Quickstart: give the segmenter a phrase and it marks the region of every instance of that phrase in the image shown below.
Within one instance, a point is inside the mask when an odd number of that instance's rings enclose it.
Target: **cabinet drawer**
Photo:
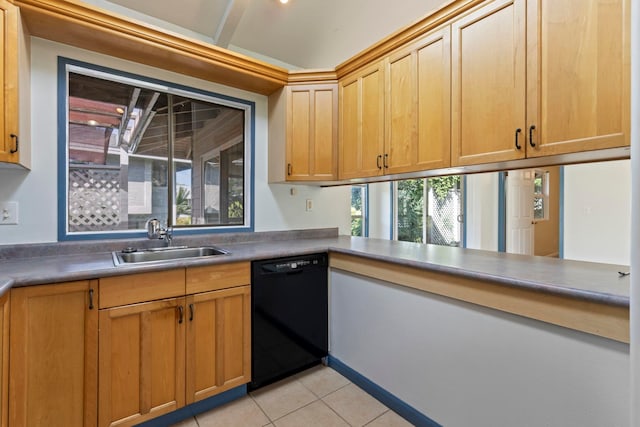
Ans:
[[[185,289],[185,269],[174,269],[165,271],[111,277],[100,279],[99,290],[99,308],[106,308],[149,301],[160,299],[183,296]]]
[[[190,294],[215,290],[250,284],[250,262],[237,262],[227,264],[189,268],[186,269],[186,294]]]

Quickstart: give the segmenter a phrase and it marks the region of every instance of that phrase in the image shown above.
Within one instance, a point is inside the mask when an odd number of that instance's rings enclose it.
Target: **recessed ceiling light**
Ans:
[[[99,123],[95,120],[88,120],[87,123],[89,126],[97,126],[98,124]]]
[[[124,109],[121,107],[117,107],[115,111],[120,114],[123,114],[124,113]]]
[[[286,4],[288,3],[288,0],[278,0],[281,2],[279,3]]]

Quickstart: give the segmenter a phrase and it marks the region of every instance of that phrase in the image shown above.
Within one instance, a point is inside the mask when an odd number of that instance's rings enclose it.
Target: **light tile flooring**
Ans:
[[[220,407],[181,422],[172,427],[292,427],[347,427],[352,426],[385,427],[403,427],[412,425],[331,368],[323,366],[319,366],[251,393],[247,396]]]

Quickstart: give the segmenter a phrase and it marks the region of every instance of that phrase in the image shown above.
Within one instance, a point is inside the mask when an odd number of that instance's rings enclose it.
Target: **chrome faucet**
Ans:
[[[150,218],[146,223],[147,233],[148,239],[160,239],[166,242],[167,246],[171,246],[173,232],[172,227],[162,228],[160,221],[156,218]]]

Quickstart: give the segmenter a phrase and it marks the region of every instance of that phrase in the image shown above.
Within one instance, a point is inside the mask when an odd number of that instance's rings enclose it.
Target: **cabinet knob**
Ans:
[[[515,132],[515,146],[517,150],[519,150],[523,147],[519,144],[519,134],[520,134],[522,130],[521,128],[517,128]]]
[[[10,152],[12,154],[17,153],[19,149],[19,137],[15,134],[11,133],[13,134],[10,134],[10,137],[15,140],[15,149],[11,149]]]

